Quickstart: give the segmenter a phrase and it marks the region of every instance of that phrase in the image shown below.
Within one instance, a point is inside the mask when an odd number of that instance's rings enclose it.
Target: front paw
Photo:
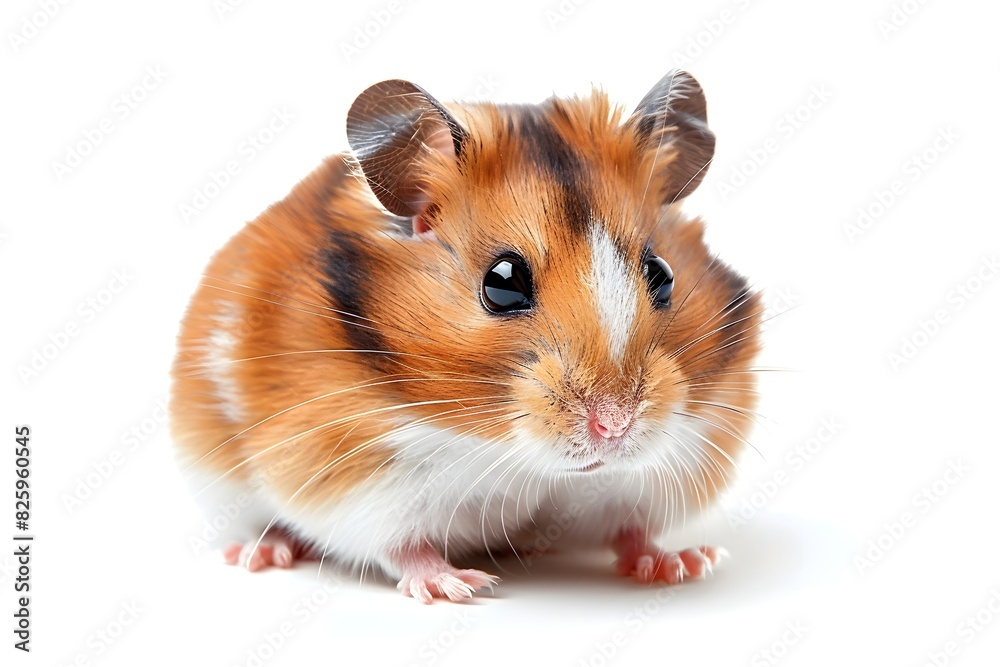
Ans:
[[[663,582],[669,584],[677,584],[689,578],[702,578],[710,574],[722,558],[728,556],[728,552],[720,547],[704,546],[677,551],[663,551],[652,545],[644,548],[621,555],[616,565],[619,576],[634,577],[639,583],[649,584],[655,582]]]
[[[456,603],[471,598],[480,589],[486,587],[492,588],[500,581],[497,577],[478,570],[456,568],[449,563],[433,548],[426,544],[421,546],[402,549],[390,558],[390,562],[403,574],[397,586],[402,593],[425,604],[430,604],[436,598],[447,599]]]

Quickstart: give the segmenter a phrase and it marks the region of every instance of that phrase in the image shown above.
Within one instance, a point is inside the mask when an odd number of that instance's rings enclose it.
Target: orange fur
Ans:
[[[720,448],[704,452],[717,465],[703,465],[702,475],[712,483],[689,491],[700,504],[720,486],[748,431],[760,306],[739,277],[710,254],[702,239],[702,225],[660,200],[661,178],[673,158],[670,151],[648,151],[602,92],[588,98],[551,101],[539,111],[483,104],[449,107],[471,136],[459,163],[432,152],[424,158],[424,186],[432,204],[425,214],[437,240],[398,233],[393,217],[382,211],[349,155],[334,156],[230,240],[213,259],[183,321],[175,365],[171,406],[174,439],[185,458],[214,475],[245,482],[255,478],[300,507],[319,507],[335,500],[394,464],[385,438],[402,425],[423,421],[443,429],[503,440],[515,419],[532,434],[573,437],[594,395],[611,396],[638,409],[645,419],[661,419],[678,405],[710,424],[708,437]],[[600,344],[601,324],[582,282],[590,272],[590,255],[580,215],[602,221],[641,284],[641,255],[647,246],[669,260],[676,276],[675,305],[663,312],[640,298],[631,340],[619,365]],[[480,304],[480,280],[498,252],[516,250],[534,270],[538,306],[532,314],[498,319]],[[572,175],[573,187],[589,204],[584,212],[567,200],[565,176],[545,162],[548,144],[570,147],[581,170]],[[545,129],[533,146],[525,124],[543,124]],[[234,390],[235,412],[219,397]]]

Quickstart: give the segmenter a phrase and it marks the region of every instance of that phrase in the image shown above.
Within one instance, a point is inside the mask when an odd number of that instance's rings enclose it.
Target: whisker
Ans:
[[[181,473],[185,473],[221,448],[253,429],[283,414],[311,403],[338,395],[372,387],[416,381],[408,378],[397,379],[366,383],[333,391],[304,401],[284,409],[245,428],[210,450],[186,467]],[[439,381],[459,382],[457,381],[477,382],[473,380],[443,379]],[[428,378],[419,381],[435,381],[434,379]],[[483,383],[498,384],[488,381],[482,381]]]
[[[508,545],[519,562],[524,565],[506,530],[504,509],[510,486],[516,478],[518,473],[527,465],[529,452],[522,452],[521,456],[517,459],[500,474],[487,492],[480,515],[483,544],[492,562],[502,571],[507,572],[494,558],[487,539],[486,528],[487,511],[493,495],[506,475],[518,465],[517,471],[511,476],[511,480],[506,487],[500,503],[500,513],[501,531]]]
[[[284,308],[295,311],[350,325],[375,331],[382,331],[378,328],[356,322],[313,311],[257,296],[243,293],[217,286],[203,283],[206,287],[235,295],[268,303]]]
[[[350,353],[385,355],[417,358],[421,359],[446,363],[446,361],[437,357],[385,350],[378,350],[345,348],[339,349],[296,350],[242,358],[225,360],[198,364],[202,367],[209,368],[217,366],[260,360],[292,355],[315,354]]]
[[[291,441],[322,429],[346,423],[356,419],[400,409],[457,402],[456,398],[415,402],[373,409],[360,413],[330,421],[311,428],[289,437],[262,450],[239,462],[195,494],[197,496],[231,473],[249,463],[258,457],[270,451]],[[473,397],[476,400],[504,398],[500,396],[491,396],[489,397]]]
[[[497,460],[492,463],[470,484],[468,488],[457,501],[446,525],[445,534],[445,557],[446,561],[448,551],[447,542],[454,519],[458,511],[462,506],[465,499],[468,495],[486,476],[513,456],[519,452],[516,448],[512,448],[500,456]]]
[[[730,411],[751,419],[758,418],[763,419],[763,415],[757,411],[716,401],[709,401],[695,400],[689,398],[684,402],[692,404],[704,405]]]
[[[693,346],[713,335],[725,329],[736,326],[741,323],[755,318],[761,311],[756,311],[746,316],[731,322],[727,322],[708,331],[700,336],[681,345],[668,356],[668,358],[675,358]],[[735,300],[728,305],[696,329],[692,334],[697,333],[701,328],[727,313],[732,308],[739,305],[739,300]],[[746,291],[744,297],[750,295]]]
[[[726,452],[717,445],[714,441],[710,440],[703,435],[696,429],[695,429],[682,423],[679,426],[688,430],[691,434],[699,439],[721,454],[727,461],[731,465],[738,471],[742,472],[742,470],[734,459]]]
[[[736,431],[731,430],[707,418],[692,412],[675,411],[674,414],[688,418],[701,421],[712,427],[717,429],[734,438],[754,450],[760,455],[759,451],[747,438]],[[729,426],[733,426],[731,423]]]

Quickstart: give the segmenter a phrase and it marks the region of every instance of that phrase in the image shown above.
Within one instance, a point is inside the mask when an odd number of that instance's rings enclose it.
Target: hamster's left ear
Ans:
[[[645,150],[655,151],[653,179],[662,185],[661,197],[665,205],[689,195],[701,183],[714,155],[716,137],[707,127],[706,102],[702,88],[689,73],[674,69],[666,75],[647,93],[626,123]]]
[[[348,114],[347,123],[348,140],[375,195],[386,209],[398,216],[419,216],[429,203],[424,182],[425,159],[429,152],[436,151],[451,159],[458,159],[466,132],[438,101],[417,85],[403,80],[387,80],[369,87],[354,102]]]

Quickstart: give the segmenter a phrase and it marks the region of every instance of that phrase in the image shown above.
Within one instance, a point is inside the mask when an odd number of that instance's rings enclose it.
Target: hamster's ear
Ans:
[[[436,151],[455,160],[460,153],[466,132],[438,101],[417,85],[403,80],[387,80],[369,87],[354,102],[347,116],[347,133],[349,142],[374,193],[385,208],[395,215],[418,216],[428,204],[422,181],[422,158],[429,151]]]
[[[663,204],[669,204],[690,194],[701,182],[714,155],[716,137],[707,127],[706,102],[702,88],[689,73],[673,69],[655,85],[642,100],[626,123],[632,130],[643,148],[655,152],[653,178],[662,185]]]

